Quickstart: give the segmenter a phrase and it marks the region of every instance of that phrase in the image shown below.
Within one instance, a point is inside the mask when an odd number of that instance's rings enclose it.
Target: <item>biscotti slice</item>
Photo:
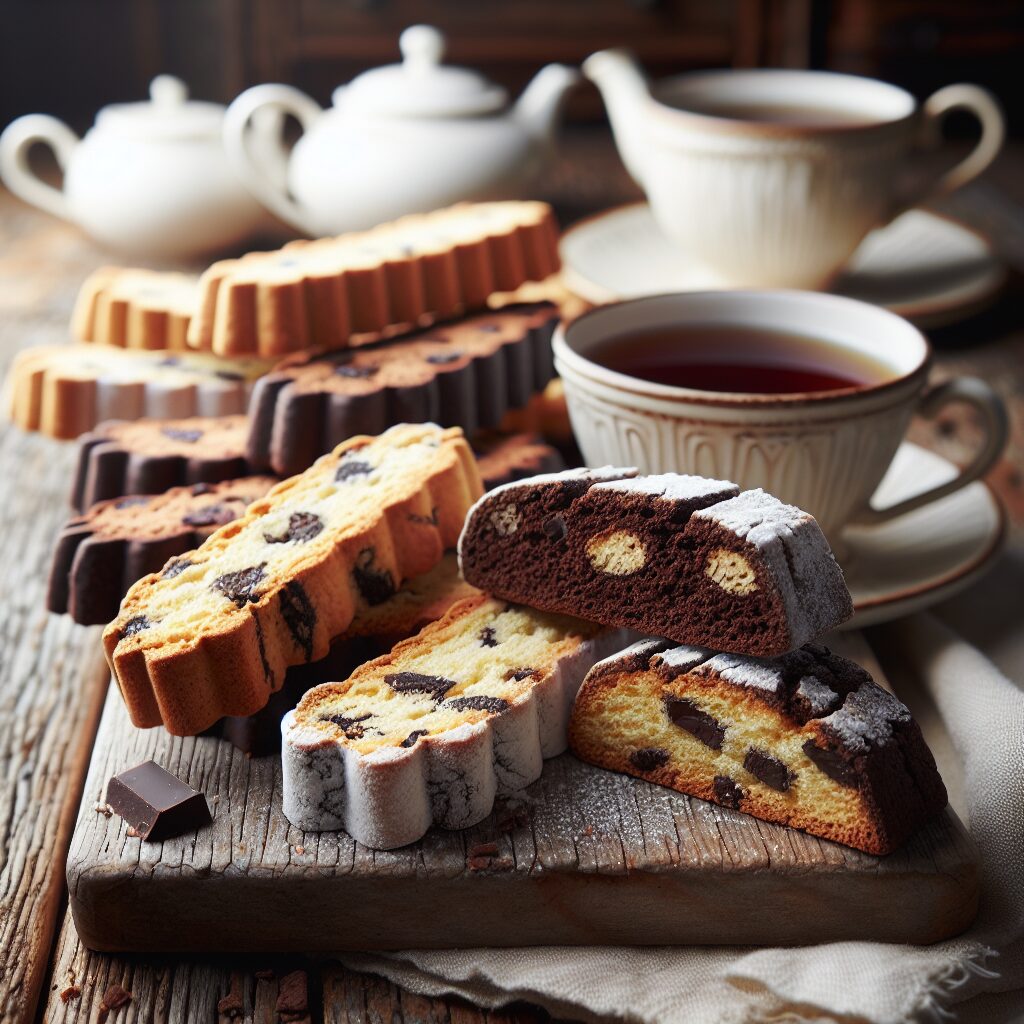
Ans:
[[[283,722],[283,811],[295,826],[312,831],[346,829],[359,843],[386,850],[418,840],[433,823],[452,830],[472,826],[490,813],[496,794],[525,788],[540,776],[543,759],[560,753],[566,748],[566,727],[572,700],[590,665],[625,642],[625,634],[568,617],[548,614],[481,595],[455,604],[445,617],[382,657],[359,668],[344,682],[327,683],[308,692]]]
[[[160,494],[173,487],[201,483],[215,483],[251,474],[244,455],[247,421],[244,415],[208,418],[193,417],[177,420],[144,420],[104,423],[80,439],[77,467],[71,495],[71,506],[80,513],[102,500],[133,495]]]
[[[37,431],[59,439],[74,439],[108,419],[168,418],[227,415],[246,412],[253,383],[273,366],[269,361],[253,359],[223,359],[206,354],[130,351],[106,345],[52,345],[25,349],[16,355],[7,374],[4,405],[9,418],[24,430]]]
[[[81,287],[72,316],[72,334],[82,341],[135,349],[185,351],[187,329],[198,300],[198,277],[179,273],[154,271],[136,268],[104,267],[91,274]]]
[[[769,821],[793,827],[874,854],[890,853],[947,804],[946,792],[931,753],[908,709],[857,665],[814,643],[777,658],[758,659],[647,640],[593,667],[579,692],[570,724],[570,745],[579,758],[603,767],[628,773]]]
[[[397,426],[377,438],[353,437],[301,475],[282,482],[235,521],[220,528],[197,549],[169,562],[161,573],[145,577],[128,591],[116,620],[104,631],[104,649],[134,724],[141,727],[161,724],[177,735],[197,734],[225,715],[249,715],[265,705],[271,693],[281,687],[286,668],[325,656],[331,640],[349,628],[362,598],[369,605],[383,603],[407,579],[432,568],[455,542],[469,506],[482,491],[475,461],[461,431],[423,424]]]
[[[397,643],[444,616],[453,605],[466,598],[480,595],[480,591],[461,580],[455,551],[449,551],[432,569],[407,581],[390,598],[373,606],[360,599],[352,622],[346,632],[332,642],[327,656],[314,662],[288,668],[282,688],[271,696],[266,706],[252,715],[226,717],[215,724],[209,732],[226,740],[252,757],[279,752],[281,748],[281,720],[311,687],[347,676],[362,664],[386,653]]]
[[[366,347],[300,354],[287,359],[256,384],[252,399],[247,453],[251,464],[286,476],[304,470],[318,457],[348,437],[361,433],[377,433],[399,422],[437,422],[444,426],[461,426],[467,434],[498,425],[508,409],[525,405],[553,376],[550,338],[558,319],[557,309],[550,303],[516,305],[412,332],[396,339]]]
[[[541,474],[561,471],[565,465],[560,452],[555,448],[547,444],[536,434],[508,434],[497,432],[482,432],[471,440],[485,490],[491,490],[504,484]]]
[[[356,335],[382,331],[392,325],[416,324],[425,318],[446,318],[485,305],[492,292],[511,290],[529,280],[542,280],[558,270],[557,229],[550,206],[535,201],[462,204],[428,214],[407,216],[368,231],[312,241],[293,242],[274,252],[256,253],[214,264],[201,276],[197,312],[190,325],[188,339],[191,346],[224,354],[252,353],[274,357],[317,346],[329,349],[348,346]]]
[[[785,653],[839,625],[852,614],[852,602],[839,567],[814,517],[759,490],[742,492],[731,482],[674,474],[638,476],[635,470],[606,467],[536,477],[492,490],[471,510],[458,549],[465,580],[497,596],[543,608],[719,650],[763,656]]]
[[[47,608],[54,613],[69,613],[74,621],[85,625],[106,624],[116,616],[122,599],[131,585],[144,576],[157,571],[171,558],[195,547],[219,527],[239,517],[250,503],[265,495],[279,480],[271,476],[255,476],[213,484],[201,483],[171,489],[160,495],[134,495],[101,501],[64,525],[55,545],[47,593]]]

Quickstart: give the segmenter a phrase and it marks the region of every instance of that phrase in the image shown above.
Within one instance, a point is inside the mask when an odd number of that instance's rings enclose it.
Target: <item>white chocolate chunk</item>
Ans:
[[[499,535],[503,537],[512,535],[517,531],[520,524],[521,518],[515,505],[510,503],[500,507],[491,514],[491,523]]]
[[[755,573],[747,559],[741,554],[720,547],[711,553],[705,567],[705,575],[711,579],[722,589],[729,593],[744,596],[748,595],[758,590]]]
[[[623,576],[631,575],[643,568],[646,563],[646,552],[642,540],[631,532],[620,530],[609,530],[590,538],[586,545],[586,552],[594,569],[610,575]]]

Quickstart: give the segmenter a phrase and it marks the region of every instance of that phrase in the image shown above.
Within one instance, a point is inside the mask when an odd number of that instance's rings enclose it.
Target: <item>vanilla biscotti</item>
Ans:
[[[159,574],[147,576],[130,589],[115,621],[104,630],[104,651],[136,726],[162,725],[181,736],[199,733],[222,716],[253,714],[282,683],[286,668],[325,656],[331,640],[347,630],[361,604],[382,604],[407,579],[431,569],[457,538],[467,510],[482,490],[475,460],[460,431],[427,424],[397,426],[378,437],[353,437],[301,475],[282,482],[235,521],[219,529],[198,548],[169,562]]]
[[[550,206],[535,201],[461,204],[428,214],[408,216],[367,231],[332,238],[293,242],[276,251],[251,254],[213,264],[200,278],[198,307],[189,328],[189,345],[221,354],[253,354],[277,356],[312,347],[335,348],[348,346],[354,335],[380,332],[392,326],[454,316],[485,305],[492,292],[513,290],[525,282],[545,279],[558,269],[557,229]]]
[[[524,788],[540,776],[543,759],[564,751],[569,708],[582,679],[595,660],[624,645],[623,632],[481,596],[455,604],[444,618],[394,648],[393,652],[360,667],[344,682],[328,683],[310,690],[283,723],[283,810],[297,827],[314,831],[343,828],[365,846],[388,849],[416,841],[433,823],[450,829],[470,827],[491,812],[495,794]]]
[[[889,853],[946,805],[946,792],[930,751],[909,711],[895,696],[878,686],[861,667],[814,643],[778,658],[756,659],[658,641],[644,641],[594,667],[582,686],[571,719],[570,740],[573,751],[584,760],[609,769],[628,773],[775,823],[791,826],[875,854]]]
[[[814,518],[758,490],[742,492],[731,482],[671,474],[639,477],[635,470],[607,467],[596,470],[573,470],[512,483],[489,492],[471,511],[458,547],[465,580],[494,595],[533,606],[720,650],[762,656],[785,653],[839,625],[852,614],[852,603],[840,569]]]

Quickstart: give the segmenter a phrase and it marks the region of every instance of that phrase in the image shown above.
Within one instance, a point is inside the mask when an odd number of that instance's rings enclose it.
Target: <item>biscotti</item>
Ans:
[[[119,497],[98,503],[64,525],[54,549],[47,593],[47,608],[54,613],[69,613],[74,621],[85,625],[106,624],[116,617],[120,603],[131,585],[147,574],[156,572],[171,558],[197,546],[217,528],[239,517],[250,503],[265,495],[279,481],[273,476],[255,476],[214,484],[200,483],[174,488],[162,494]]]
[[[947,804],[946,792],[930,751],[908,709],[857,665],[813,644],[777,658],[756,659],[647,640],[593,667],[579,693],[570,724],[570,744],[578,757],[602,767],[628,773],[769,821],[790,826],[876,855],[891,852]]]
[[[738,653],[766,656],[787,652],[839,625],[852,614],[852,603],[840,569],[818,525],[810,515],[758,490],[741,493],[734,483],[680,475],[638,476],[635,470],[607,467],[597,470],[573,470],[510,484],[490,492],[471,510],[458,548],[464,578],[495,596],[675,640]]]
[[[489,814],[496,794],[521,789],[539,778],[543,759],[564,751],[569,708],[584,675],[595,660],[622,646],[624,634],[575,619],[510,605],[483,595],[455,604],[445,617],[382,657],[359,668],[345,682],[327,683],[310,691],[283,721],[283,811],[295,826],[312,831],[343,829],[366,846],[388,850],[417,840],[434,824],[453,829],[469,827]]]
[[[197,549],[169,562],[161,573],[145,577],[128,591],[117,618],[104,632],[104,650],[135,726],[162,725],[178,736],[200,733],[223,715],[249,715],[265,705],[271,693],[281,687],[286,668],[325,656],[331,640],[347,630],[361,605],[382,604],[409,578],[429,570],[455,542],[469,506],[482,491],[475,461],[461,431],[425,424],[396,426],[379,437],[353,437],[301,475],[282,482],[235,521],[217,530]]]
[[[226,740],[254,757],[279,752],[281,747],[281,720],[286,713],[294,708],[307,689],[328,681],[345,678],[362,664],[386,653],[397,643],[444,616],[450,607],[465,598],[479,595],[480,591],[461,580],[455,552],[447,552],[434,568],[407,581],[388,599],[377,605],[360,604],[351,624],[344,634],[333,641],[326,656],[314,662],[288,668],[282,688],[271,696],[266,706],[252,715],[223,718],[208,731]]]
[[[498,432],[485,432],[472,438],[473,451],[476,456],[484,488],[490,490],[507,483],[541,474],[557,472],[564,469],[564,461],[559,451],[534,434],[506,434]]]
[[[521,407],[546,386],[553,373],[550,339],[559,315],[551,303],[513,305],[407,334],[394,340],[360,348],[308,353],[288,358],[257,383],[252,396],[247,454],[251,464],[287,476],[307,468],[316,458],[350,436],[361,433],[377,433],[399,422],[437,422],[444,426],[461,426],[469,436],[482,428],[496,427],[509,408]]]
[[[89,276],[80,289],[72,319],[72,333],[81,341],[134,349],[181,351],[187,350],[187,329],[198,299],[198,277],[174,272],[159,272],[136,268],[104,267]]]
[[[104,423],[80,439],[77,466],[71,494],[71,504],[74,510],[82,512],[101,500],[132,495],[160,494],[173,487],[201,483],[215,483],[252,474],[244,455],[247,424],[245,415],[209,418],[191,417],[179,420],[144,420]]]
[[[317,346],[328,349],[348,346],[355,335],[378,332],[395,325],[416,324],[426,318],[447,318],[485,305],[492,292],[513,290],[525,282],[545,279],[558,269],[557,229],[550,206],[537,202],[500,202],[459,205],[427,214],[408,216],[367,231],[332,238],[293,242],[274,252],[255,253],[213,264],[200,278],[198,306],[187,335],[191,346],[221,354],[253,354],[277,356]]]
[[[252,384],[272,367],[269,361],[253,359],[221,359],[207,354],[131,351],[104,345],[53,345],[26,349],[17,354],[7,374],[4,403],[9,418],[22,429],[40,432],[59,439],[74,439],[108,419],[169,418],[228,415],[246,412]]]

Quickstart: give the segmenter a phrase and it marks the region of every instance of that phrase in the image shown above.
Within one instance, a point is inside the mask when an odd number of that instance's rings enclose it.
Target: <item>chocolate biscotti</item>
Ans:
[[[839,625],[852,614],[852,603],[840,569],[818,525],[810,515],[758,490],[742,492],[730,482],[678,475],[638,476],[635,470],[607,467],[596,470],[572,470],[513,483],[489,492],[472,508],[459,544],[460,563],[465,580],[499,597],[675,640],[738,653],[766,656],[787,652]]]
[[[602,767],[635,775],[703,799],[876,854],[889,853],[947,804],[946,791],[924,739],[906,707],[859,666],[813,643],[778,658],[754,659],[655,640],[642,642],[592,668],[580,691],[570,724],[570,744],[578,757]]]
[[[131,351],[104,345],[50,345],[19,351],[8,372],[5,388],[4,407],[9,418],[22,429],[40,432],[59,439],[74,439],[109,419],[168,418],[227,415],[246,412],[253,382],[271,368],[271,362],[254,359],[222,359],[205,354]]]
[[[455,604],[444,617],[382,657],[359,668],[344,682],[328,683],[311,690],[283,721],[283,811],[294,826],[313,831],[343,828],[367,847],[390,849],[415,841],[434,823],[446,828],[466,828],[490,813],[496,793],[522,789],[540,777],[543,759],[564,751],[569,708],[582,679],[595,660],[624,645],[624,634],[575,619],[510,605],[483,595]]]
[[[485,489],[490,490],[507,483],[542,474],[561,471],[566,466],[559,450],[547,444],[536,434],[509,434],[488,431],[475,436],[471,441]]]
[[[134,495],[98,502],[83,515],[72,519],[63,527],[55,545],[47,592],[47,608],[54,613],[69,613],[74,621],[85,625],[106,624],[116,616],[121,602],[130,586],[147,574],[156,572],[170,559],[197,546],[217,528],[239,517],[250,503],[265,495],[279,480],[271,476],[255,476],[213,484],[201,483],[171,489],[160,495]]]
[[[183,351],[187,349],[187,329],[198,299],[198,278],[191,275],[134,268],[104,267],[90,275],[80,289],[72,319],[72,333],[81,341],[134,349]]]
[[[173,487],[201,483],[215,483],[251,474],[244,455],[247,421],[244,415],[223,417],[191,417],[179,420],[144,420],[103,423],[80,439],[77,466],[71,494],[71,506],[80,513],[101,500],[132,495],[160,494]]]
[[[523,407],[554,375],[550,339],[559,315],[553,303],[512,305],[409,333],[393,340],[360,348],[306,353],[288,358],[258,382],[253,392],[247,453],[251,464],[287,476],[301,471],[322,454],[353,434],[379,432],[399,422],[437,422],[444,426],[461,426],[468,435],[498,425],[509,408]]]
[[[193,347],[222,354],[255,354],[274,357],[317,346],[328,349],[348,346],[355,335],[378,332],[395,325],[420,323],[424,318],[449,318],[485,305],[492,292],[513,290],[528,281],[545,279],[558,269],[557,229],[550,206],[537,202],[496,202],[459,205],[427,214],[407,216],[368,231],[317,240],[293,242],[274,252],[251,253],[239,259],[216,262],[200,278],[198,307],[189,329],[188,341]]]
[[[426,424],[397,426],[378,437],[353,437],[302,474],[280,483],[233,522],[217,530],[200,547],[169,562],[160,573],[145,577],[128,591],[116,620],[103,633],[105,653],[135,726],[162,725],[176,735],[198,734],[224,715],[249,715],[265,705],[271,693],[281,687],[286,668],[325,656],[331,640],[348,629],[361,604],[382,604],[409,578],[429,570],[455,542],[469,506],[482,491],[474,458],[460,431]]]

